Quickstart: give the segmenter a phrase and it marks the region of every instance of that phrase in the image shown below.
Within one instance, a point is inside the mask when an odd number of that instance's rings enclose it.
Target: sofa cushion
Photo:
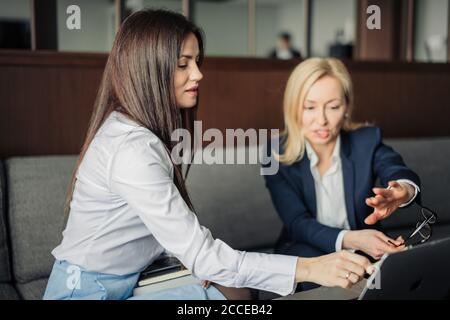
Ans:
[[[401,154],[406,164],[419,175],[422,183],[421,193],[423,205],[437,212],[438,216],[438,224],[443,223],[450,222],[450,201],[448,195],[448,189],[450,186],[450,138],[423,138],[419,139],[392,139],[386,140],[386,144],[392,146],[395,150]],[[418,206],[412,205],[410,207],[398,210],[396,213],[382,223],[387,229],[412,226],[416,224],[420,212]]]
[[[0,300],[16,300],[20,299],[20,298],[16,290],[13,286],[12,284],[6,283],[0,283]]]
[[[35,280],[25,283],[21,284],[17,284],[17,289],[24,300],[42,300],[46,287],[48,280],[48,278],[42,278],[44,279],[39,279]]]
[[[11,273],[9,252],[8,243],[8,237],[6,215],[6,189],[7,191],[5,176],[4,166],[2,161],[0,159],[0,282],[9,282],[11,279]]]
[[[213,236],[222,240],[234,248],[245,250],[255,250],[267,247],[272,247],[280,233],[282,224],[273,206],[270,195],[265,186],[264,177],[260,175],[260,166],[256,164],[215,164],[211,165],[203,164],[193,164],[190,169],[186,184],[200,222],[211,230]]]
[[[76,156],[47,156],[43,157],[16,157],[6,160],[6,175],[8,183],[9,199],[8,213],[10,234],[12,245],[12,266],[14,277],[18,283],[24,283],[49,276],[54,260],[50,252],[60,243],[64,220],[64,214],[63,210],[66,193],[71,174],[75,164]]]

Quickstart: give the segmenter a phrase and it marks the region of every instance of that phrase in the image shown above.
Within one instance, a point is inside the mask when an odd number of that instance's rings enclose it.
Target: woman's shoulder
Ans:
[[[112,154],[110,165],[110,180],[119,177],[126,179],[138,179],[148,178],[157,179],[164,177],[172,176],[173,169],[169,153],[167,152],[163,143],[158,137],[149,130],[144,128],[137,128],[134,130],[130,131],[120,144],[119,143]]]
[[[349,131],[343,131],[341,137],[341,141],[342,146],[347,154],[351,149],[351,153],[355,155],[355,156],[359,155],[364,158],[369,154],[373,153],[378,147],[382,141],[382,135],[380,127],[370,126],[365,126]]]
[[[351,142],[358,143],[362,142],[369,143],[378,143],[381,141],[382,135],[381,130],[379,127],[373,126],[365,126],[352,130],[348,131],[344,131],[344,135],[348,137],[349,138]]]
[[[118,147],[116,153],[127,153],[138,161],[144,159],[153,159],[159,162],[165,162],[170,159],[167,158],[168,155],[164,144],[153,132],[146,128],[142,127],[137,127],[137,128],[129,132]]]
[[[102,144],[105,148],[109,149],[113,158],[119,157],[130,160],[130,165],[137,161],[150,160],[152,159],[156,161],[163,162],[167,162],[167,152],[164,144],[152,131],[121,114],[114,112],[108,119],[99,137],[98,142]]]

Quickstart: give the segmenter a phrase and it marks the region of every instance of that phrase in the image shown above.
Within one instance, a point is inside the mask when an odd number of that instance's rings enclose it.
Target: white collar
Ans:
[[[318,157],[314,150],[310,144],[307,139],[305,139],[305,143],[306,151],[308,157],[311,163],[310,162],[310,167],[315,167],[318,161]],[[332,162],[334,163],[338,161],[340,156],[340,135],[338,135],[334,148],[332,155]]]

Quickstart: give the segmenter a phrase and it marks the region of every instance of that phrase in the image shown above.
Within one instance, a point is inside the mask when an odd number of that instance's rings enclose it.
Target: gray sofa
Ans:
[[[60,241],[64,220],[63,207],[67,185],[76,159],[76,156],[39,156],[37,157],[13,157],[0,161],[0,299],[41,299],[54,260],[50,252]],[[188,187],[201,223],[209,227],[215,237],[222,239],[235,248],[247,250],[271,251],[281,229],[281,223],[273,207],[263,179],[259,174],[259,165],[193,165],[189,174]],[[422,196],[424,204],[437,211],[439,220],[433,230],[435,239],[450,236],[450,160],[450,138],[408,140],[389,140],[385,141],[402,154],[407,164],[419,174],[422,180]],[[412,207],[402,210],[384,223],[390,235],[407,234],[415,224],[418,216],[417,208]]]

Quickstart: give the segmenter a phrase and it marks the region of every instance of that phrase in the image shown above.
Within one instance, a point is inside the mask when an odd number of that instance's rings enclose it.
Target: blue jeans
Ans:
[[[132,295],[140,274],[136,273],[121,276],[88,271],[78,266],[65,261],[56,260],[49,278],[43,300],[70,300],[74,299],[87,300],[123,300],[128,299],[151,300],[224,300],[225,298],[216,287],[210,286],[206,289],[197,284],[189,285],[157,292],[148,293],[134,297]]]

